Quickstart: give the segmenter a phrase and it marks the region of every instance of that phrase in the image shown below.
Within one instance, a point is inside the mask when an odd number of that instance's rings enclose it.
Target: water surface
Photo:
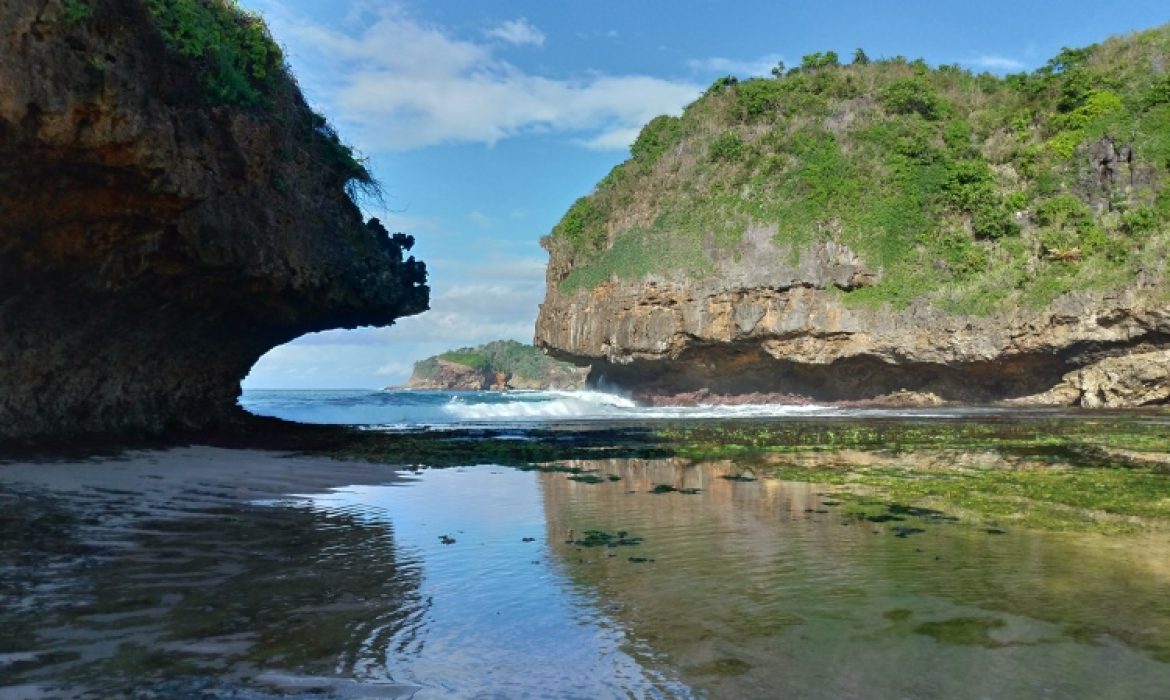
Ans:
[[[379,486],[376,472],[361,485],[257,499],[220,477],[191,485],[160,506],[147,507],[133,487],[44,492],[13,485],[1,489],[7,505],[36,516],[40,528],[9,541],[0,570],[0,681],[14,697],[237,697],[592,698],[615,697],[951,698],[1159,698],[1170,683],[1170,534],[1155,527],[1119,536],[995,527],[973,518],[876,502],[859,509],[856,497],[829,486],[778,479],[735,460],[617,458],[561,463],[574,472],[525,471],[491,465],[406,472],[406,479]],[[1042,469],[1052,461],[1014,456],[1010,469]],[[984,461],[986,452],[948,452],[957,463]]]

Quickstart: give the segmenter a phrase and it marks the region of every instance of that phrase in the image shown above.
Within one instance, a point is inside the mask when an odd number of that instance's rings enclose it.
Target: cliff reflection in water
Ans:
[[[805,464],[879,461],[926,469],[946,463],[987,462],[1013,468],[1046,468],[1050,465],[991,453],[831,453],[774,457],[751,471],[732,461],[704,462],[677,459],[580,461],[569,465],[620,479],[588,485],[554,473],[542,475],[546,512],[553,534],[553,549],[573,579],[596,590],[633,641],[650,646],[690,684],[720,697],[850,698],[1104,697],[1121,698],[1156,697],[1170,686],[1170,551],[1165,532],[1117,537],[993,528],[955,521],[945,513],[846,500],[831,487],[763,478],[777,462],[791,460]],[[625,533],[644,542],[632,547],[588,547],[565,542],[591,530]],[[652,493],[656,485],[671,485],[681,491]]]
[[[64,554],[34,561],[32,553],[16,560],[29,568],[5,571],[17,587],[0,587],[10,604],[0,615],[10,646],[36,653],[25,661],[7,666],[8,680],[51,689],[49,697],[121,697],[137,693],[152,697],[210,697],[247,679],[258,679],[265,686],[289,690],[338,692],[341,684],[389,684],[385,663],[390,641],[404,639],[429,606],[418,593],[422,565],[396,548],[392,526],[340,510],[317,510],[298,500],[266,506],[238,505],[138,519],[133,504],[112,504],[101,497],[103,510],[120,509],[131,522],[80,530],[74,543],[54,549]],[[239,686],[231,697],[269,697],[246,693]],[[87,508],[83,502],[65,506],[76,511]]]

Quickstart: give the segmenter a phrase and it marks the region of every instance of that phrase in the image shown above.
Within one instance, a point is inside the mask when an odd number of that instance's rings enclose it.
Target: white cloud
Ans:
[[[605,39],[612,40],[617,40],[620,36],[620,32],[615,29],[611,29],[607,30],[595,30],[587,32],[577,32],[577,38],[583,40]]]
[[[476,210],[469,213],[466,217],[474,224],[482,228],[490,228],[494,223],[492,217],[480,211]]]
[[[640,127],[618,127],[603,132],[592,138],[580,142],[586,147],[593,150],[614,150],[628,148],[635,140],[640,132]]]
[[[639,75],[619,76],[592,74],[576,78],[552,77],[530,73],[496,56],[492,45],[459,38],[446,28],[425,24],[396,9],[383,9],[355,31],[339,31],[279,12],[269,15],[277,37],[294,43],[294,56],[302,56],[313,66],[303,74],[320,76],[313,83],[328,108],[363,152],[412,149],[447,143],[494,143],[513,136],[537,132],[565,133],[575,142],[594,148],[625,148],[630,133],[660,113],[677,113],[700,94],[702,86]]]
[[[771,74],[771,69],[782,60],[782,56],[778,54],[769,54],[758,58],[745,60],[722,57],[712,57],[688,60],[687,64],[693,71],[706,74],[730,74],[739,77],[752,77],[767,76]]]
[[[968,64],[975,67],[993,71],[1007,72],[1024,70],[1027,66],[1019,60],[992,54],[985,54],[965,62]]]
[[[412,363],[397,361],[393,361],[375,369],[375,376],[393,376],[398,377],[409,373],[412,369]]]
[[[489,37],[496,38],[518,46],[528,45],[543,46],[546,38],[543,32],[531,24],[523,17],[517,20],[506,21],[486,32]]]

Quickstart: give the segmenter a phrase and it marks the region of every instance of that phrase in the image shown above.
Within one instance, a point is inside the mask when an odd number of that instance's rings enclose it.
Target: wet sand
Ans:
[[[288,494],[318,492],[339,486],[387,484],[403,480],[399,467],[297,455],[285,452],[200,446],[127,452],[117,457],[70,461],[0,462],[0,485],[47,490],[57,496],[88,492],[115,492],[139,497],[140,510],[161,506],[171,516],[174,499],[180,495],[191,508],[280,497]]]

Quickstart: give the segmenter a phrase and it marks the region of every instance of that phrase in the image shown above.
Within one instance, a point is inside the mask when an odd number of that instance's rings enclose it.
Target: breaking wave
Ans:
[[[743,417],[772,417],[804,414],[832,409],[816,406],[759,405],[671,407],[642,407],[625,396],[597,391],[547,391],[463,392],[411,390],[362,391],[358,390],[247,390],[241,398],[240,404],[252,413],[307,423],[318,423],[402,427],[528,424],[545,422]]]
[[[737,418],[778,418],[814,415],[823,416],[877,415],[911,417],[945,417],[980,411],[976,409],[852,409],[820,405],[754,404],[736,405],[703,405],[679,407],[642,407],[623,395],[594,391],[543,391],[465,392],[414,390],[352,390],[348,391],[248,390],[241,396],[241,405],[252,413],[307,423],[345,424],[385,428],[407,429],[423,427],[487,427],[549,423],[602,421],[621,422]]]

